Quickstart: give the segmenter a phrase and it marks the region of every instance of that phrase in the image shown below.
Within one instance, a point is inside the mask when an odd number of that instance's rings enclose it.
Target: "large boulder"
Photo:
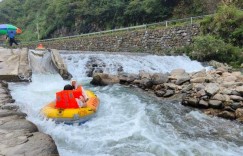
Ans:
[[[222,108],[222,101],[216,100],[209,100],[209,106],[213,108]]]
[[[226,97],[224,95],[220,94],[215,94],[212,98],[213,100],[226,101]]]
[[[90,83],[94,85],[103,86],[113,84],[119,83],[120,81],[118,77],[119,76],[110,75],[102,73],[98,73],[94,75],[92,81]]]
[[[151,77],[153,84],[156,85],[168,82],[168,74],[158,73],[154,73]]]
[[[138,79],[138,75],[134,74],[123,73],[119,75],[120,84],[132,83],[135,79]]]
[[[191,106],[193,107],[197,107],[198,105],[198,99],[193,97],[189,97],[191,98],[185,99],[181,102],[183,103],[181,104]]]
[[[152,80],[146,78],[142,78],[144,79],[141,79],[139,87],[143,88],[143,89],[147,88],[151,89],[153,85]]]
[[[163,97],[169,97],[173,95],[174,95],[174,90],[166,90],[165,95],[164,93]]]
[[[206,69],[203,69],[203,70],[196,72],[192,74],[192,79],[200,77],[205,77],[206,75]]]
[[[166,92],[163,90],[157,90],[154,92],[156,96],[160,97],[164,97],[163,96]]]
[[[30,132],[34,132],[38,131],[37,127],[32,123],[31,122],[26,120],[19,116],[15,116],[17,115],[13,116],[8,116],[0,118],[0,124],[1,122],[0,129],[9,130],[19,130],[24,129],[29,131]]]
[[[171,71],[170,75],[174,77],[178,77],[186,73],[184,69],[175,69]]]
[[[59,155],[57,149],[57,148],[52,138],[48,135],[44,134],[40,132],[30,133],[28,131],[22,130],[16,130],[8,133],[4,131],[3,133],[1,130],[1,136],[0,140],[1,142],[0,151],[0,155],[18,155],[33,156],[55,155]]]
[[[210,83],[206,85],[205,90],[210,96],[211,94],[211,96],[216,94],[219,90],[220,89],[218,84],[216,83]]]
[[[185,74],[178,76],[176,81],[175,84],[180,85],[184,83],[185,82],[189,81],[190,79],[190,78],[189,74],[185,73]]]
[[[208,102],[204,100],[200,100],[198,104],[199,107],[202,108],[208,108],[209,106]]]

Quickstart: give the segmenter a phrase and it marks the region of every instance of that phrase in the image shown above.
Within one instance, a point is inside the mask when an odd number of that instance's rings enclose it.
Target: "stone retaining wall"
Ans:
[[[51,49],[67,50],[90,51],[97,51],[120,52],[143,52],[159,54],[169,54],[171,49],[181,47],[191,43],[193,36],[199,35],[199,25],[189,25],[185,26],[179,26],[171,28],[151,29],[138,30],[123,32],[118,32],[107,34],[103,34],[92,36],[79,37],[67,39],[61,39],[52,41],[42,42],[45,47]],[[36,48],[38,42],[34,42],[29,44],[24,44],[21,46],[26,46],[29,48]]]

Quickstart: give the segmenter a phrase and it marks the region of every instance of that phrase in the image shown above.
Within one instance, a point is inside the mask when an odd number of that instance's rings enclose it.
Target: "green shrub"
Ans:
[[[223,5],[218,8],[217,12],[214,16],[208,17],[207,17],[200,23],[201,25],[202,30],[203,34],[211,34],[217,37],[217,38],[221,38],[227,43],[232,43],[233,45],[242,47],[243,39],[243,11],[233,6],[232,6]]]
[[[201,61],[206,61],[215,60],[221,62],[225,62],[236,67],[237,66],[238,66],[243,62],[243,58],[242,53],[243,50],[238,47],[234,47],[233,45],[226,43],[223,40],[219,39],[218,39],[211,35],[207,35],[205,36],[201,36],[195,37],[192,44],[188,47],[185,49],[188,51],[187,54],[194,59]]]

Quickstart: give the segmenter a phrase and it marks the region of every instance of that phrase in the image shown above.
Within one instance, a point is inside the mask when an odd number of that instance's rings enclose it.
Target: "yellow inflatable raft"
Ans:
[[[88,96],[87,107],[82,108],[70,109],[59,109],[54,106],[56,105],[55,101],[53,101],[45,106],[46,107],[43,107],[41,111],[44,116],[53,120],[59,123],[62,122],[66,124],[72,124],[76,123],[81,124],[93,117],[97,110],[99,105],[99,100],[98,98],[92,91],[86,90],[86,95]]]

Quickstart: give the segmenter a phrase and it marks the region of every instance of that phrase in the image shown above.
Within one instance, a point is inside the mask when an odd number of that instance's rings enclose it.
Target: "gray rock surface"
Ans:
[[[32,122],[25,120],[26,114],[19,111],[17,106],[13,103],[8,103],[4,102],[3,103],[4,99],[8,99],[4,101],[12,100],[7,88],[4,87],[8,86],[0,80],[0,90],[4,96],[0,96],[0,102],[1,106],[0,113],[0,155],[7,156],[48,156],[50,155],[57,156],[59,155],[54,141],[50,136],[40,132],[38,132],[38,129]]]
[[[216,83],[210,83],[206,85],[205,90],[209,95],[213,95],[217,93],[219,90],[220,89],[218,84]]]

